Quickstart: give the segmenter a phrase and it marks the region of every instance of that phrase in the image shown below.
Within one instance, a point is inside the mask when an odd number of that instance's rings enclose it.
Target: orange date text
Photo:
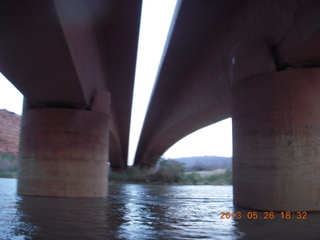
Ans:
[[[259,212],[252,211],[244,212],[236,211],[238,212],[220,212],[220,219],[247,219],[251,220],[260,219],[288,219],[307,219],[307,212],[280,212],[276,213],[271,211]]]

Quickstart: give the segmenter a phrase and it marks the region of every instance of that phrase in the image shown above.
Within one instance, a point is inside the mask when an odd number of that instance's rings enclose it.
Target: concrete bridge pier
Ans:
[[[108,162],[109,140],[109,115],[102,111],[95,111],[61,108],[32,108],[24,110],[22,121],[19,160],[18,194],[25,195],[59,197],[103,197],[107,195],[108,185]]]
[[[244,79],[234,84],[232,88],[233,99],[233,141],[234,203],[240,206],[253,209],[272,211],[320,211],[320,205],[320,72],[320,68],[302,68],[270,72],[256,77]]]

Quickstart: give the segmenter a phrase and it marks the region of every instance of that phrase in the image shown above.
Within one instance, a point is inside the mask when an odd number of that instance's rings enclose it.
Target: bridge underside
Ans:
[[[176,16],[147,115],[138,147],[135,164],[153,166],[155,159],[181,138],[198,129],[228,117],[233,117],[233,144],[234,204],[248,208],[277,211],[320,211],[320,123],[319,119],[320,63],[320,2],[316,0],[303,1],[295,0],[263,0],[259,1],[241,0],[199,0],[195,1],[182,1]],[[44,1],[40,0],[31,1],[5,0],[0,2],[0,22],[1,40],[0,70],[26,97],[23,117],[19,160],[20,164],[18,193],[28,195],[71,197],[99,197],[107,195],[107,185],[108,157],[112,167],[126,166],[132,94],[141,6],[141,1],[96,0],[78,0],[76,6],[65,0]]]
[[[278,211],[320,211],[320,145],[319,130],[320,54],[320,1],[249,1],[245,0],[209,1],[182,1],[172,29],[170,42],[167,47],[142,132],[135,161],[136,165],[152,166],[165,151],[180,139],[196,130],[229,117],[233,118],[233,165],[234,203],[240,206],[254,209]]]

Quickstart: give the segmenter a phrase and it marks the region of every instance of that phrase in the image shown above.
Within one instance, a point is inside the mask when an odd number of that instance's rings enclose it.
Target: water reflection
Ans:
[[[0,239],[112,239],[258,239],[320,239],[320,213],[308,214],[308,220],[293,219],[289,221],[278,216],[271,220],[257,219],[220,219],[220,212],[235,212],[240,211],[244,213],[248,210],[234,207],[232,203],[232,186],[160,186],[127,184],[121,185],[109,185],[109,197],[97,199],[77,199],[34,197],[20,197],[15,194],[15,188],[16,180],[0,180]]]
[[[126,192],[126,198],[125,214],[124,218],[127,222],[121,226],[118,237],[125,239],[132,239],[141,238],[141,234],[148,237],[144,239],[188,239],[192,238],[201,239],[226,239],[223,237],[228,236],[232,239],[239,234],[233,232],[233,225],[232,220],[220,221],[218,219],[219,214],[218,209],[233,206],[226,204],[226,199],[231,198],[231,187],[226,191],[224,186],[223,188],[208,186],[159,186],[137,185],[123,185],[124,192]]]
[[[12,233],[17,236],[22,235],[28,236],[31,239],[99,239],[115,232],[116,232],[120,222],[113,222],[108,213],[112,212],[109,205],[102,199],[75,199],[50,198],[40,197],[23,197],[18,203],[17,213],[16,214],[21,219],[17,219],[19,223],[16,228]],[[121,216],[117,219],[122,220]]]

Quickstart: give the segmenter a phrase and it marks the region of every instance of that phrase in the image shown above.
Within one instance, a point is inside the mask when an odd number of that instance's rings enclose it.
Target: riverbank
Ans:
[[[18,165],[17,160],[15,155],[11,154],[0,154],[0,178],[16,178],[18,173]]]
[[[211,171],[197,171],[187,172],[184,163],[178,162],[174,160],[159,160],[158,170],[155,172],[144,168],[136,167],[130,167],[120,172],[111,172],[109,175],[109,183],[140,183],[155,184],[162,185],[160,184],[177,185],[232,185],[232,169],[218,169]],[[16,157],[14,155],[6,154],[0,154],[0,178],[16,178],[18,173],[18,169]]]
[[[123,171],[122,172],[112,173],[109,174],[109,183],[137,183],[160,184],[168,184],[191,185],[232,185],[232,169],[219,169],[212,171],[203,171],[185,172],[185,164],[172,160],[160,160],[158,169],[156,172],[152,172],[147,169],[136,167],[130,167]]]

